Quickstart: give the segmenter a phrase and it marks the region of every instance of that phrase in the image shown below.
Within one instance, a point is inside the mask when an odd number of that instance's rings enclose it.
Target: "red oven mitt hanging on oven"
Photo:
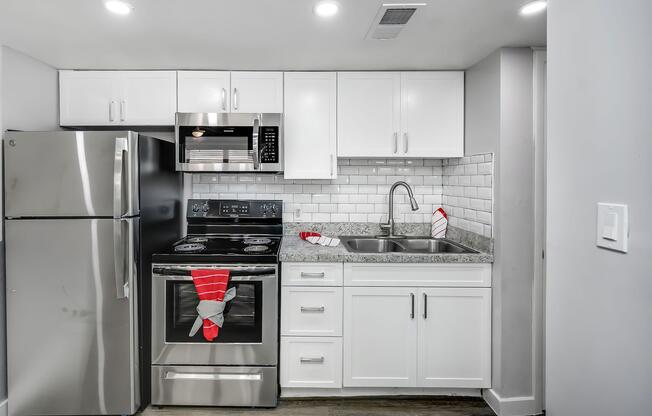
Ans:
[[[230,274],[229,270],[217,269],[198,269],[190,271],[200,301],[197,307],[198,316],[189,334],[191,337],[195,335],[199,328],[203,326],[203,334],[206,340],[210,342],[217,338],[219,332],[219,328],[222,327],[224,319],[223,312],[227,302],[234,298],[237,290],[233,287],[227,290]]]

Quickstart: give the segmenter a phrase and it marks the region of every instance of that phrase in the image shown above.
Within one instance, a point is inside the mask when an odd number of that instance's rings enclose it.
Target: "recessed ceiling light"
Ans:
[[[317,3],[314,8],[314,13],[318,16],[326,18],[334,16],[338,12],[339,8],[339,4],[335,1],[331,0],[324,0]]]
[[[106,8],[110,11],[116,14],[125,15],[129,14],[134,8],[130,3],[120,0],[108,0],[104,2]]]
[[[536,0],[528,3],[522,6],[520,10],[520,14],[526,16],[536,14],[543,11],[547,8],[547,0]]]

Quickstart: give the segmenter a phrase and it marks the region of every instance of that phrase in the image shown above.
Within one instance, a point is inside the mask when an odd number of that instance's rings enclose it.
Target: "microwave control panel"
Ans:
[[[263,163],[279,163],[279,126],[261,126],[259,133],[259,140],[260,162]]]

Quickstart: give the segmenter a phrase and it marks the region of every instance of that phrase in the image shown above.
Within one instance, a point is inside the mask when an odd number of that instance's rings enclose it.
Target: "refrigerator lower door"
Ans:
[[[67,415],[134,414],[139,406],[136,283],[136,256],[139,219],[133,218],[124,220],[102,219],[70,219],[6,220],[6,253],[8,401],[8,415]]]
[[[8,132],[4,141],[5,169],[5,216],[10,217],[130,217],[138,214],[138,177],[139,173],[138,134],[130,131],[56,131],[52,132]]]

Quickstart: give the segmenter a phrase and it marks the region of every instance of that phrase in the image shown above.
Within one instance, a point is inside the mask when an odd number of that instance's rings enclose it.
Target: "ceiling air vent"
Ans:
[[[417,10],[419,8],[425,6],[425,3],[411,3],[409,4],[383,4],[380,8],[366,36],[366,39],[379,40],[395,39]]]

